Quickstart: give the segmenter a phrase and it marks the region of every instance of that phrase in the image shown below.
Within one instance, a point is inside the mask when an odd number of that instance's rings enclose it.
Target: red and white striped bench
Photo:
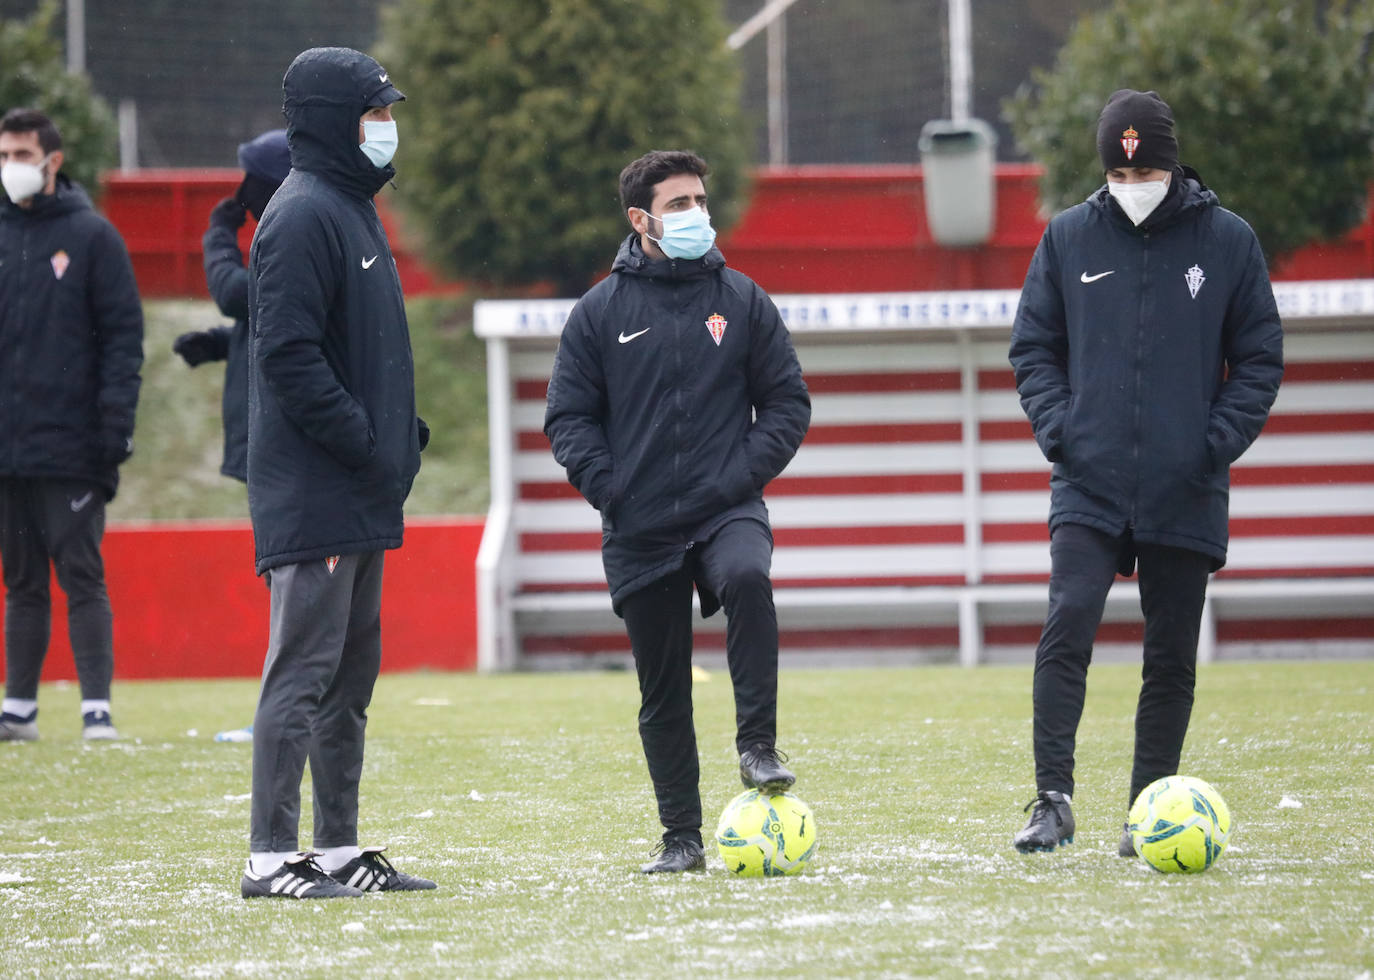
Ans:
[[[794,460],[765,493],[776,539],[773,573],[785,663],[956,660],[966,663],[1026,658],[1038,637],[1048,580],[1048,470],[1018,403],[1006,354],[1016,291],[775,297],[792,332],[814,402],[811,430]],[[1266,432],[1233,469],[1230,564],[1211,583],[1201,657],[1286,654],[1374,655],[1374,281],[1276,284],[1286,328],[1286,377]],[[475,329],[488,342],[493,500],[479,558],[479,665],[485,669],[627,663],[629,642],[610,608],[600,561],[599,517],[567,483],[542,434],[544,395],[558,334],[572,301],[479,302]],[[1134,580],[1117,581],[1099,642],[1099,656],[1127,655],[1139,647],[1140,623]],[[697,649],[708,657],[723,654],[723,620],[713,616],[699,629]]]

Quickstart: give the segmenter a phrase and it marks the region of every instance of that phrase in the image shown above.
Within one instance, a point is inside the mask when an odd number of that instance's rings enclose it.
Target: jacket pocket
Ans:
[[[376,459],[376,437],[372,424],[368,420],[364,439],[360,441],[350,440],[348,444],[341,446],[336,450],[331,450],[341,463],[349,469],[356,472],[362,470]]]
[[[1070,396],[1058,420],[1057,431],[1052,429],[1048,435],[1044,449],[1046,457],[1052,463],[1071,463],[1073,459],[1073,437],[1075,417],[1079,402],[1077,394]]]
[[[719,497],[725,507],[731,507],[744,501],[755,495],[758,491],[749,467],[746,454],[740,449],[726,458],[726,465],[716,486]]]
[[[1205,401],[1202,405],[1202,423],[1201,432],[1198,438],[1199,445],[1198,468],[1204,478],[1210,478],[1224,471],[1230,463],[1218,460],[1218,455],[1212,448],[1210,436],[1212,403]]]

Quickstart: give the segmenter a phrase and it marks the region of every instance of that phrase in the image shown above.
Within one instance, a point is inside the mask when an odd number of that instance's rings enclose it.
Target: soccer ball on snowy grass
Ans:
[[[1142,790],[1130,810],[1128,824],[1137,853],[1154,868],[1162,872],[1204,872],[1217,861],[1226,845],[1231,828],[1229,809],[1220,794],[1208,782],[1192,777],[1174,775],[1157,780]]]
[[[816,843],[816,826],[812,811],[806,803],[788,792],[770,795],[751,788],[737,796],[724,808],[715,834],[718,850],[728,870],[740,876],[756,878],[798,874],[814,854]]]

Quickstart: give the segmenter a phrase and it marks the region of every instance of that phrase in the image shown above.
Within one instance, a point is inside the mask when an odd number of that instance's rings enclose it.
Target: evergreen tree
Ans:
[[[52,118],[62,136],[64,157],[62,172],[86,188],[93,198],[99,197],[99,176],[115,162],[118,130],[111,110],[93,91],[88,77],[68,73],[54,26],[59,10],[58,0],[44,0],[27,20],[0,20],[0,113],[19,107],[37,109]]]
[[[1047,169],[1040,189],[1045,206],[1057,211],[1083,200],[1104,181],[1095,147],[1096,119],[1109,94],[1122,87],[1157,91],[1174,110],[1182,162],[1194,167],[1226,206],[1250,222],[1271,261],[1311,242],[1336,238],[1362,221],[1374,165],[1374,0],[1174,0],[1161,4],[1119,0],[1109,9],[1081,19],[1051,70],[1039,71],[1003,107],[1021,146]]]
[[[739,68],[724,42],[727,32],[718,0],[397,0],[384,12],[380,57],[410,100],[397,109],[401,137],[397,184],[408,227],[424,239],[427,260],[459,278],[501,288],[549,283],[563,295],[579,296],[610,263],[629,226],[618,203],[618,173],[628,161],[651,149],[686,148],[701,154],[713,168],[707,184],[713,222],[722,230],[738,212],[749,134],[739,122]]]

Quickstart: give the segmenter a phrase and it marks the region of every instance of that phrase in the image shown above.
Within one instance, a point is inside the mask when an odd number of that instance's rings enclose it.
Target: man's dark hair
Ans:
[[[693,152],[678,150],[670,151],[654,150],[633,161],[622,170],[619,179],[620,198],[623,210],[633,207],[647,211],[652,203],[654,187],[663,181],[679,174],[693,174],[704,180],[709,171],[706,162]]]
[[[36,110],[25,108],[14,108],[6,112],[0,122],[0,132],[24,133],[29,132],[37,132],[39,144],[45,155],[62,148],[62,142],[60,134],[56,126],[48,116]]]

